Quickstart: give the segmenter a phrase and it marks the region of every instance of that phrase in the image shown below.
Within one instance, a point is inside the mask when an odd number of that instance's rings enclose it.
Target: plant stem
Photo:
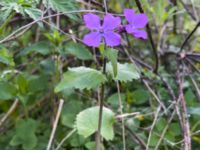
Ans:
[[[102,122],[103,108],[104,94],[104,84],[102,84],[101,89],[100,97],[99,106],[99,113],[98,128],[97,134],[96,145],[96,150],[100,150],[101,144],[101,130]],[[103,74],[107,73],[106,72],[106,58],[103,58]]]

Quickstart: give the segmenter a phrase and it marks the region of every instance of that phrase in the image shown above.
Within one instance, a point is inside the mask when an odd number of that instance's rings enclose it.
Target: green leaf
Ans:
[[[39,42],[25,48],[26,49],[21,50],[21,52],[17,55],[20,56],[24,56],[29,54],[33,52],[35,52],[39,53],[43,55],[46,55],[50,53],[50,46],[48,42],[42,41],[43,42]]]
[[[135,90],[132,94],[133,99],[133,103],[138,104],[143,104],[147,102],[149,98],[149,94],[148,91],[141,88],[142,89],[139,89]]]
[[[70,54],[82,60],[90,60],[92,59],[92,55],[88,49],[83,45],[82,44],[70,42],[71,43],[67,43],[64,47],[65,47],[64,50],[65,48],[65,53]]]
[[[35,20],[39,19],[42,15],[42,11],[36,8],[33,8],[29,7],[31,8],[28,7],[24,9],[26,10],[25,11],[29,16],[30,17]]]
[[[5,82],[1,81],[0,84],[0,100],[8,100],[12,99],[16,96],[17,90],[14,85],[7,82]]]
[[[95,106],[84,110],[77,115],[76,122],[76,126],[79,134],[85,136],[83,137],[87,137],[91,135],[97,131],[98,127],[99,110],[99,106]],[[102,122],[101,135],[107,140],[112,140],[114,137],[113,125],[114,123],[115,117],[113,112],[109,109],[105,107],[103,109]]]
[[[196,106],[194,107],[189,107],[188,110],[189,114],[196,115],[200,115],[200,106]]]
[[[10,54],[8,50],[2,46],[0,46],[0,63],[6,64],[7,65],[14,66],[15,65],[12,54]]]
[[[82,66],[81,67],[69,68],[69,71],[65,72],[63,78],[60,83],[56,86],[55,91],[55,92],[59,92],[66,89],[81,89],[79,90],[88,89],[88,90],[91,89],[98,87],[98,86],[106,81],[106,78],[101,72],[91,68],[87,68]]]
[[[117,75],[117,61],[118,51],[114,49],[110,48],[106,49],[106,51],[104,53],[104,54],[108,59],[111,63],[112,65],[114,77],[118,76]]]
[[[79,101],[72,100],[74,101],[70,101],[64,105],[61,117],[61,120],[62,124],[68,127],[72,128],[74,127],[74,123],[76,118],[76,115],[80,112],[82,105],[83,104]]]
[[[49,7],[56,11],[61,12],[68,12],[74,10],[78,10],[77,2],[73,0],[43,0],[43,4],[44,3],[46,7],[47,5],[49,9]],[[65,14],[68,16],[72,19],[76,20],[78,19],[75,15],[69,14]]]
[[[37,125],[35,120],[29,119],[25,120],[21,120],[16,123],[16,132],[10,143],[12,146],[21,145],[22,145],[23,150],[34,150],[32,149],[36,146],[37,142],[37,138],[35,134]]]
[[[131,64],[127,63],[123,64],[117,63],[117,75],[118,76],[114,77],[113,69],[114,70],[111,64],[112,63],[107,63],[106,72],[107,70],[108,74],[111,74],[114,80],[125,81],[123,82],[132,81],[134,79],[138,79],[140,78],[140,74],[138,69],[136,65]]]

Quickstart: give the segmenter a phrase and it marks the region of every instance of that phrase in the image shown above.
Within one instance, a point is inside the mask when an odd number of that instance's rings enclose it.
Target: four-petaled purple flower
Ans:
[[[86,25],[87,28],[91,30],[91,32],[90,33],[85,35],[83,39],[83,41],[86,45],[94,47],[98,47],[103,39],[104,39],[106,45],[111,47],[120,45],[121,41],[121,36],[113,31],[121,24],[121,20],[119,17],[115,17],[110,14],[107,14],[104,18],[102,26],[101,23],[100,17],[94,14],[89,13],[84,15],[84,21]]]
[[[127,33],[132,34],[134,37],[139,38],[147,39],[147,35],[146,31],[142,30],[139,29],[146,27],[144,26],[146,26],[148,22],[148,18],[145,14],[141,13],[143,14],[135,14],[134,10],[130,9],[125,9],[124,11],[124,15],[129,24],[125,26]]]

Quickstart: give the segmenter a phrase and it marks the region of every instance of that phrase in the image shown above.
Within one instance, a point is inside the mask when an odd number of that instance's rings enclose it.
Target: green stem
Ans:
[[[2,34],[5,27],[7,27],[7,26],[11,20],[15,15],[17,13],[13,12],[3,24],[4,25],[0,26],[0,34]]]
[[[98,126],[97,137],[96,146],[96,150],[100,150],[101,144],[101,129],[102,123],[103,109],[104,94],[105,85],[104,87],[104,83],[103,85],[102,83],[100,96],[99,107],[100,107],[99,110],[99,115]],[[107,73],[106,72],[106,58],[104,58],[103,61],[103,74]]]

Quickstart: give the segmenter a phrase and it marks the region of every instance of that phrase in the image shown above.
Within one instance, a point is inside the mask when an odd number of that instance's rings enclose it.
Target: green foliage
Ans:
[[[37,126],[37,125],[36,121],[32,120],[33,119],[29,119],[27,120],[19,120],[16,125],[16,133],[15,135],[12,139],[10,143],[12,146],[21,145],[22,145],[23,150],[31,150],[36,146],[37,142],[37,138],[35,134]]]
[[[48,42],[42,41],[43,42],[39,42],[31,45],[21,50],[19,54],[17,55],[20,56],[24,56],[29,54],[33,52],[39,53],[43,55],[46,55],[50,53],[50,46]]]
[[[10,100],[14,98],[16,96],[17,90],[13,85],[7,82],[1,81],[0,82],[0,100]]]
[[[92,54],[90,52],[84,45],[77,43],[69,42],[71,43],[67,43],[64,47],[64,53],[66,54],[70,54],[82,60],[91,60],[92,58]]]
[[[99,108],[97,105],[96,107],[94,107],[88,108],[82,111],[77,115],[76,121],[76,125],[79,134],[85,136],[83,137],[87,137],[91,135],[95,132],[96,132],[98,128],[98,124]],[[114,137],[113,124],[115,119],[114,117],[114,113],[109,109],[104,107],[103,110],[102,120],[102,124],[101,135],[107,140],[112,140]]]
[[[106,49],[104,53],[105,57],[107,57],[110,62],[111,62],[113,70],[113,74],[115,78],[117,75],[118,69],[117,64],[118,66],[117,61],[118,51],[114,49],[109,48],[107,49]]]
[[[60,83],[56,86],[55,90],[56,92],[60,92],[60,91],[68,89],[68,90],[73,89],[81,89],[79,90],[88,89],[93,89],[95,88],[106,81],[106,78],[101,72],[94,69],[89,68],[85,67],[82,66],[82,67],[69,68],[69,72],[68,70],[65,74],[64,72],[63,78]]]
[[[106,67],[108,73],[112,75],[113,79],[115,80],[124,81],[122,82],[132,81],[134,79],[139,79],[140,77],[140,75],[138,69],[136,65],[126,63],[122,64],[118,63],[117,66],[117,75],[118,76],[114,77],[113,69],[114,70],[111,64],[112,63],[108,63],[107,65],[107,69]]]
[[[12,54],[4,47],[0,45],[0,63],[6,64],[6,65],[10,66],[14,66],[14,62]]]
[[[121,45],[113,47],[106,46],[104,39],[98,49],[84,45],[83,38],[88,31],[83,20],[83,15],[87,13],[93,13],[100,16],[102,24],[105,10],[101,1],[65,0],[0,0],[0,129],[0,150],[46,150],[57,112],[60,100],[65,100],[59,118],[51,148],[55,150],[59,143],[64,140],[59,150],[96,150],[95,134],[98,128],[99,106],[99,100],[103,97],[103,119],[101,133],[104,139],[101,145],[101,149],[110,150],[123,150],[122,117],[124,117],[126,145],[126,150],[143,150],[145,145],[149,142],[149,149],[153,150],[160,140],[159,150],[177,150],[184,149],[184,123],[183,119],[188,116],[192,150],[199,150],[200,144],[200,123],[199,119],[200,109],[198,92],[200,87],[200,74],[196,71],[200,69],[199,57],[200,47],[199,29],[195,31],[191,38],[187,41],[182,52],[178,53],[185,38],[194,28],[200,12],[199,0],[183,1],[176,0],[178,6],[174,5],[172,0],[139,0],[144,11],[148,15],[152,38],[159,56],[159,65],[158,74],[153,71],[156,62],[150,39],[144,40],[135,38],[131,35],[124,33],[124,27],[127,23],[123,13],[124,8],[133,8],[136,14],[140,13],[135,1],[127,1],[111,0],[107,1],[108,12],[121,18],[121,25],[114,32],[121,34]],[[184,99],[186,104],[187,113],[182,108],[182,103],[177,103],[181,96],[177,74],[180,67]],[[156,115],[160,102],[165,106],[166,112],[161,107],[160,112]],[[104,58],[107,60],[105,75],[103,69]],[[175,114],[170,123],[169,119],[175,110]],[[144,81],[149,85],[150,89],[145,86]],[[161,137],[167,127],[166,133]],[[119,86],[115,85],[118,80]],[[124,112],[121,114],[121,107]],[[160,101],[156,100],[156,95]]]
[[[66,13],[73,10],[77,10],[78,9],[77,2],[73,0],[66,0],[68,1],[64,0],[43,0],[44,4],[49,7],[56,11],[65,13],[65,14],[71,18],[76,20],[78,19],[77,16],[73,15],[70,14],[72,13]]]

